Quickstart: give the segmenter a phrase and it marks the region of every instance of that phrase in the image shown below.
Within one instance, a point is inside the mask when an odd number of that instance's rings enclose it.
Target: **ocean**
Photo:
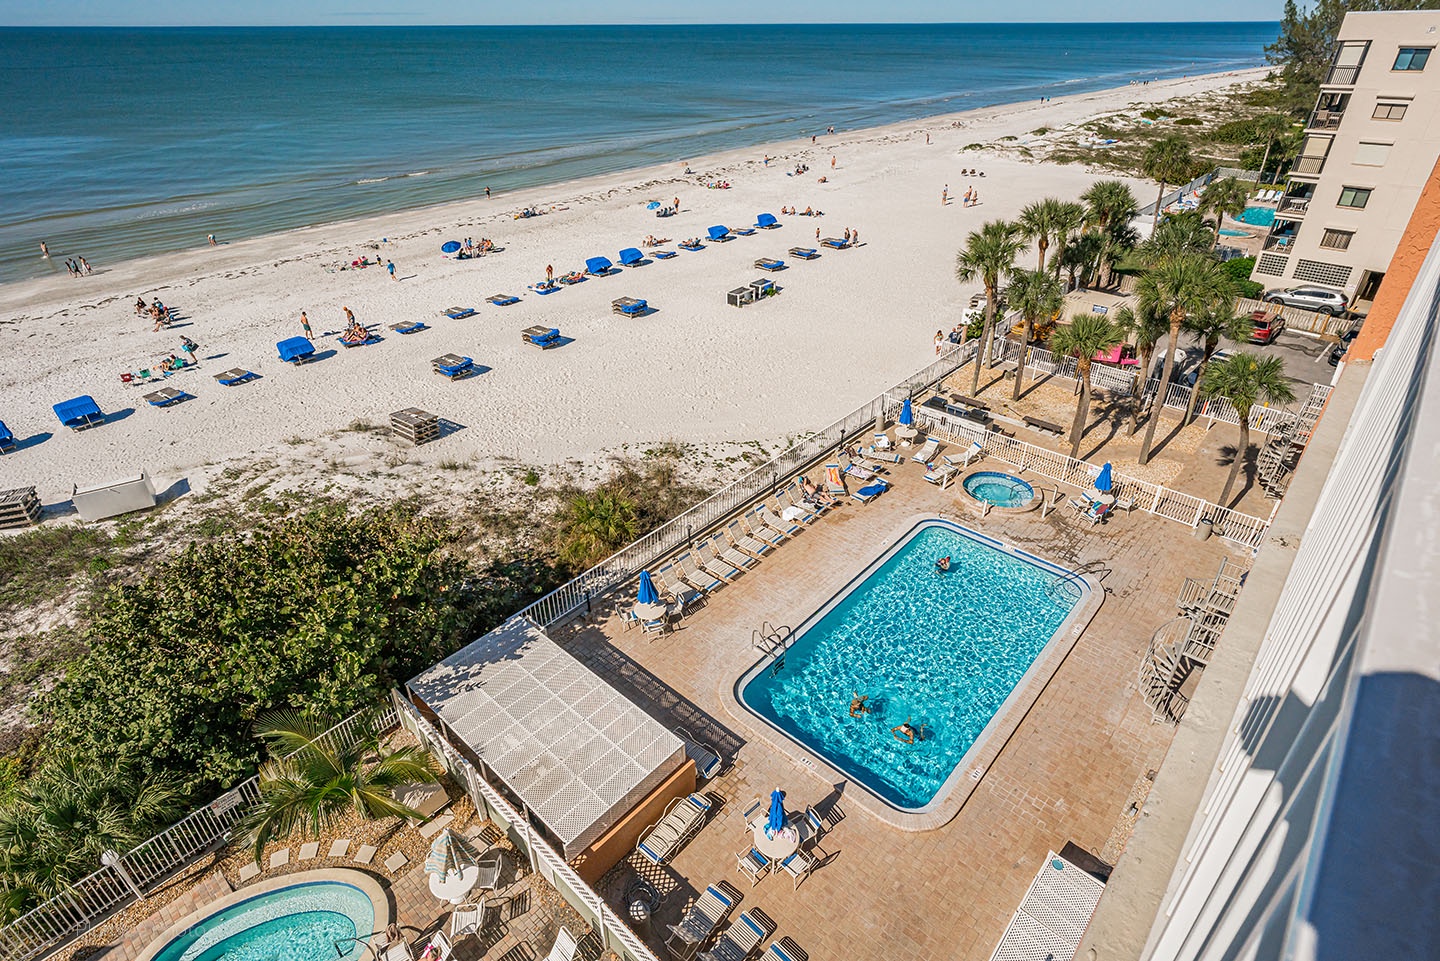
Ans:
[[[0,155],[5,175],[0,197],[0,282],[62,270],[65,256],[85,256],[94,266],[204,244],[209,233],[230,240],[348,218],[528,187],[822,132],[830,125],[844,130],[998,104],[1124,85],[1128,82],[1258,66],[1279,25],[1273,23],[1146,24],[807,25],[386,28],[0,29]],[[38,257],[42,239],[51,246],[51,261]]]

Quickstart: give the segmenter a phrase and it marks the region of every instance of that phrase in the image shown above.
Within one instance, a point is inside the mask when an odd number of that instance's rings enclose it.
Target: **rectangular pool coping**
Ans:
[[[839,769],[745,703],[741,694],[743,687],[768,666],[772,658],[761,657],[732,683],[721,685],[720,698],[729,713],[771,746],[783,752],[832,786],[843,781],[849,788],[845,795],[881,821],[904,831],[936,830],[955,818],[1043,692],[1103,603],[1105,589],[1088,575],[1068,569],[938,514],[913,515],[897,527],[886,548],[877,556],[862,565],[838,590],[795,628],[792,636],[799,636],[837,605],[861,582],[877,570],[925,526],[948,526],[983,544],[1085,585],[1085,594],[1065,618],[939,788],[930,802],[920,808],[904,809],[881,796],[854,776]]]

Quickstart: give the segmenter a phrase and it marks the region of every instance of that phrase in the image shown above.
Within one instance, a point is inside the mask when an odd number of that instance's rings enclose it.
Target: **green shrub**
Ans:
[[[71,580],[82,573],[100,573],[109,568],[117,552],[112,537],[102,529],[77,526],[40,527],[11,537],[0,538],[0,583],[6,586],[0,594],[0,611],[22,607],[62,594]]]
[[[1264,292],[1264,286],[1249,279],[1255,264],[1255,257],[1246,257],[1233,259],[1225,262],[1222,266],[1227,275],[1234,281],[1238,292],[1242,297],[1256,299]]]

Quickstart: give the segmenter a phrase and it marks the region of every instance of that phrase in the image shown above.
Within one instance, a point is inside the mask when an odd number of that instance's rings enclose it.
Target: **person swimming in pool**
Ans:
[[[924,740],[923,731],[923,725],[918,729],[911,724],[911,720],[907,718],[902,724],[892,728],[892,736],[896,739],[905,743],[913,744]]]
[[[951,564],[951,559],[948,555],[941,558],[936,561],[936,569],[940,572],[946,572],[950,570]]]
[[[869,699],[868,695],[859,695],[858,692],[853,692],[849,712],[851,717],[862,717],[874,710],[866,703]]]

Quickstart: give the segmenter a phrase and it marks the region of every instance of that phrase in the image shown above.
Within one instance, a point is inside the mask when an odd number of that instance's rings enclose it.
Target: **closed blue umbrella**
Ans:
[[[898,420],[899,425],[908,426],[913,425],[914,419],[910,398],[907,397],[904,401],[902,407]]]
[[[639,585],[637,599],[638,604],[653,604],[659,601],[659,596],[648,571],[642,571],[639,577]]]
[[[460,250],[462,246],[460,242],[451,240],[445,243],[441,247],[442,253],[451,254]]]
[[[776,788],[771,794],[771,804],[767,824],[767,831],[772,834],[779,831],[785,826],[786,814],[784,807],[784,792]]]
[[[1112,472],[1112,466],[1110,462],[1106,462],[1101,469],[1095,481],[1094,487],[1101,492],[1106,492],[1110,491],[1113,485]]]

